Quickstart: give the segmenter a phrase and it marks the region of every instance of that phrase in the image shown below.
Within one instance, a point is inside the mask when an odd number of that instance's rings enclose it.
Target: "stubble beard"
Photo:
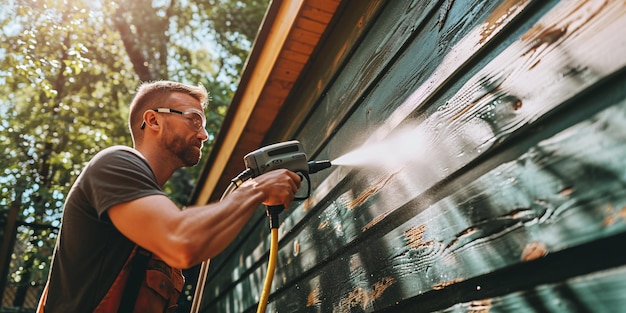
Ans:
[[[174,135],[166,142],[166,146],[169,151],[181,161],[184,167],[189,167],[197,165],[199,162],[202,154],[201,149],[197,149],[196,145],[183,138],[179,136]]]

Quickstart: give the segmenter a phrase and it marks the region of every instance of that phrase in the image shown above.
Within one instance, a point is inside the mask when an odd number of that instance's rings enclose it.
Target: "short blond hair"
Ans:
[[[161,80],[161,81],[144,82],[138,87],[137,92],[130,106],[129,119],[129,128],[134,141],[140,137],[140,126],[143,120],[143,115],[146,110],[154,109],[165,105],[169,95],[175,92],[183,93],[191,96],[200,102],[204,108],[208,100],[208,93],[205,87],[201,84],[195,86],[172,81]]]

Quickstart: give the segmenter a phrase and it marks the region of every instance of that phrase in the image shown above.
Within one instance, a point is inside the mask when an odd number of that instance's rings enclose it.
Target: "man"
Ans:
[[[133,141],[133,149],[126,147],[111,147],[97,154],[88,164],[72,186],[65,203],[61,228],[55,249],[49,278],[39,306],[39,312],[117,312],[124,295],[134,293],[123,288],[131,281],[133,259],[144,251],[152,255],[147,271],[141,270],[142,281],[136,305],[160,306],[157,312],[172,311],[183,283],[179,269],[191,267],[215,256],[230,243],[261,204],[274,205],[282,204],[288,207],[300,185],[298,174],[285,170],[275,170],[247,181],[220,202],[181,210],[163,192],[162,187],[177,168],[198,164],[203,143],[208,137],[203,106],[207,99],[207,91],[201,86],[197,87],[169,81],[160,81],[141,84],[130,107],[129,125]],[[163,298],[161,303],[145,298],[146,292]],[[136,312],[145,312],[149,309],[135,307]]]

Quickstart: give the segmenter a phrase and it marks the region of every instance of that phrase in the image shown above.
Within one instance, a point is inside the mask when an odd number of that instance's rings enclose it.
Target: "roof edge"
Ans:
[[[221,176],[231,154],[234,149],[239,138],[261,93],[262,88],[253,88],[264,84],[271,72],[283,46],[293,26],[293,21],[298,15],[301,6],[304,0],[296,1],[273,0],[270,5],[261,26],[251,52],[245,64],[239,85],[216,138],[212,149],[201,171],[188,202],[190,204],[207,204]]]

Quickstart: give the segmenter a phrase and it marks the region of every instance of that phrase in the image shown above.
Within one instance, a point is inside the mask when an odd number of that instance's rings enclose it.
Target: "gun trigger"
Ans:
[[[294,200],[296,200],[300,201],[309,198],[311,192],[311,188],[310,177],[307,172],[297,172],[297,173],[301,178],[301,182],[305,183],[304,182],[306,179],[306,184],[305,182],[306,188],[306,195],[304,196],[298,196],[294,197]]]

